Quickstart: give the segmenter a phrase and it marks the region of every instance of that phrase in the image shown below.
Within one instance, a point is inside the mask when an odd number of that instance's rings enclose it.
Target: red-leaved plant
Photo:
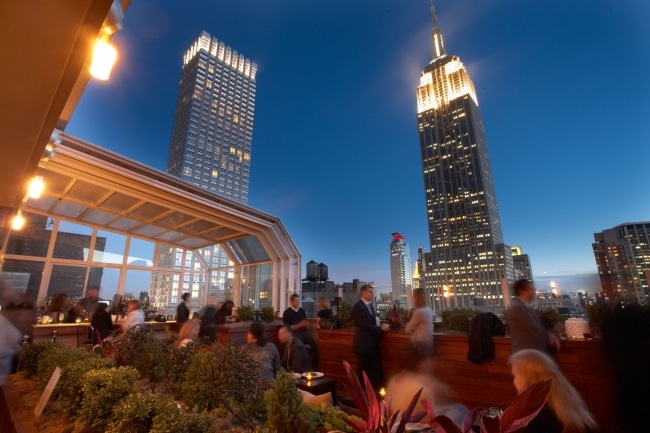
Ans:
[[[347,373],[350,384],[349,390],[353,401],[360,413],[361,421],[352,419],[348,417],[343,418],[357,433],[402,433],[406,431],[406,424],[410,422],[414,423],[419,421],[427,414],[424,411],[412,416],[413,410],[417,403],[422,391],[422,388],[414,395],[408,407],[401,413],[399,409],[393,413],[390,403],[383,402],[378,401],[367,375],[363,371],[363,378],[366,391],[361,387],[359,379],[348,362],[343,361]]]

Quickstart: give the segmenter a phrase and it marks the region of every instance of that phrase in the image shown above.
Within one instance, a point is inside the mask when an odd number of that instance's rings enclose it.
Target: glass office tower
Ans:
[[[248,195],[255,99],[257,65],[227,45],[203,31],[184,53],[183,62],[168,156],[167,169],[169,173],[235,201],[247,203]],[[191,292],[193,304],[199,307],[205,303],[221,302],[233,298],[234,272],[229,257],[219,245],[195,251],[168,248],[163,253],[165,261],[175,263],[177,267],[186,269],[183,280],[173,282],[169,298],[174,306],[183,292]],[[208,282],[202,274],[193,272],[201,263],[214,270]],[[244,303],[256,303],[257,299],[240,299]],[[247,280],[252,283],[255,276],[249,276]]]
[[[473,83],[459,58],[446,53],[435,13],[432,6],[433,29],[432,34],[433,58],[421,74],[417,95],[417,111],[430,244],[430,252],[424,255],[424,283],[435,312],[452,307],[495,307],[504,305],[503,290],[513,279],[514,273],[510,248],[504,245],[484,126]]]
[[[168,172],[200,186],[240,202],[247,203],[248,192],[255,98],[257,65],[204,31],[184,54],[183,63],[167,166]]]

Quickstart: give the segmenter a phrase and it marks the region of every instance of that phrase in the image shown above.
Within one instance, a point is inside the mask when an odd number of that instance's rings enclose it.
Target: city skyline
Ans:
[[[124,30],[114,37],[119,49],[119,60],[109,82],[90,82],[67,128],[67,132],[162,170],[169,140],[182,53],[203,29],[242,52],[260,66],[249,204],[281,218],[302,254],[303,267],[310,259],[328,264],[331,279],[342,282],[356,278],[375,282],[380,290],[390,289],[390,265],[385,253],[385,238],[399,230],[414,249],[428,244],[413,96],[421,68],[430,59],[429,38],[431,27],[428,2],[331,2],[326,5],[309,5],[298,2],[220,2],[217,6],[188,1],[182,5],[139,2],[131,5]],[[649,7],[638,2],[577,2],[561,6],[460,0],[435,2],[447,50],[461,57],[476,86],[488,138],[505,243],[520,246],[529,254],[538,288],[545,289],[553,279],[560,291],[599,285],[591,245],[593,233],[628,221],[646,221],[650,206],[639,199],[633,188],[620,188],[622,168],[609,167],[607,149],[619,147],[621,161],[647,159],[647,104],[642,104],[648,91],[647,31],[640,18]],[[644,185],[641,170],[625,169],[625,185]],[[630,92],[620,90],[629,82],[642,97],[630,98]]]

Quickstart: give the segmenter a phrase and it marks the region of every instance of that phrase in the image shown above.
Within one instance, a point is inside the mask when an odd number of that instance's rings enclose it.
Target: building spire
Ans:
[[[433,0],[430,0],[430,7],[432,19],[432,34],[431,38],[432,44],[432,61],[437,59],[446,55],[446,52],[444,48],[442,33],[438,27],[437,21],[437,17],[435,12],[435,8],[433,4]]]

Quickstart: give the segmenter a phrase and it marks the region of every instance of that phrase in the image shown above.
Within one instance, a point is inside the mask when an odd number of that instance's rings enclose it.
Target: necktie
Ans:
[[[374,310],[372,304],[373,303],[368,303],[367,306],[371,315],[372,318]]]

